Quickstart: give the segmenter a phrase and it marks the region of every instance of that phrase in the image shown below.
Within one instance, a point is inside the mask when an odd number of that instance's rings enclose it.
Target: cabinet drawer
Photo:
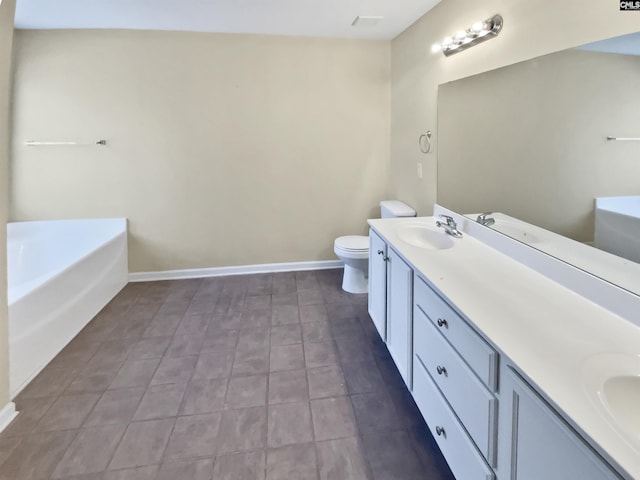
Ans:
[[[429,321],[422,311],[417,311],[414,320],[414,351],[416,359],[427,370],[479,449],[491,465],[495,465],[496,426],[497,420],[497,400],[486,387],[469,368],[463,360]]]
[[[463,319],[421,279],[417,278],[414,284],[414,294],[415,310],[421,311],[459,353],[470,367],[487,386],[493,391],[497,390],[498,355],[496,351],[469,326],[467,322]]]
[[[431,432],[457,480],[495,480],[495,475],[486,463],[469,438],[424,368],[414,355],[414,374],[413,395],[417,405],[426,421]]]

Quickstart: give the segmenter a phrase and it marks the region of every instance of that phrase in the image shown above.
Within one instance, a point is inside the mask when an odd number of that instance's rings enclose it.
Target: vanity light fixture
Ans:
[[[444,38],[440,44],[433,44],[432,51],[442,51],[445,56],[449,56],[462,51],[496,36],[500,33],[503,25],[503,19],[501,15],[497,14],[492,17],[484,21],[475,22],[469,29],[459,31],[453,36]]]

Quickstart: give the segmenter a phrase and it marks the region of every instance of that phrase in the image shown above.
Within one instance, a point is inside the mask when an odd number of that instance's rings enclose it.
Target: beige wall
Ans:
[[[387,196],[388,177],[390,86],[390,42],[336,40],[240,35],[126,31],[17,31],[15,40],[14,141],[12,165],[12,220],[116,216],[127,216],[130,221],[130,271],[145,271],[333,259],[333,241],[338,235],[366,233],[366,219],[377,215],[379,201]],[[108,147],[24,147],[25,140],[91,141],[107,138]]]
[[[13,33],[13,23],[15,7],[15,0],[3,0],[0,4],[0,410],[9,400],[8,320],[7,304],[6,263],[6,227],[8,212],[9,195],[8,191],[9,161],[9,109],[11,58],[11,49]]]
[[[618,2],[595,0],[570,0],[559,2],[552,0],[444,0],[392,42],[391,93],[392,102],[391,119],[390,195],[410,203],[423,215],[430,214],[437,195],[437,139],[431,154],[423,155],[418,148],[418,136],[430,128],[437,138],[437,92],[439,84],[549,53],[638,30],[638,14],[618,11]],[[431,45],[461,29],[468,28],[475,20],[487,18],[498,12],[504,17],[504,29],[497,38],[450,57],[431,52]],[[422,181],[417,178],[417,162],[423,162],[424,174]]]
[[[607,142],[606,136],[634,137],[638,132],[640,57],[571,50],[548,55],[442,85],[438,97],[439,160],[438,175],[438,203],[458,212],[500,211],[580,241],[592,241],[594,232],[594,198],[599,196],[640,195],[640,162],[638,146],[631,142]]]

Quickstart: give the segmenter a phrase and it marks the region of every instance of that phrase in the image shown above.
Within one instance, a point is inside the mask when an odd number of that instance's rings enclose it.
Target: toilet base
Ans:
[[[349,293],[360,294],[368,293],[368,268],[355,268],[345,263],[344,268],[342,287],[343,290]]]

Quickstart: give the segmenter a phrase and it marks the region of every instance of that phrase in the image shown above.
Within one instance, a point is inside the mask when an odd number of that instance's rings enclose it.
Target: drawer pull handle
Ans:
[[[437,373],[440,375],[446,375],[447,373],[447,371],[445,367],[441,366],[437,366]]]
[[[437,323],[438,326],[441,327],[447,327],[448,329],[448,323],[446,319],[442,319],[438,318]]]
[[[443,427],[437,426],[436,427],[436,434],[439,436],[444,436],[446,437],[445,429]]]

